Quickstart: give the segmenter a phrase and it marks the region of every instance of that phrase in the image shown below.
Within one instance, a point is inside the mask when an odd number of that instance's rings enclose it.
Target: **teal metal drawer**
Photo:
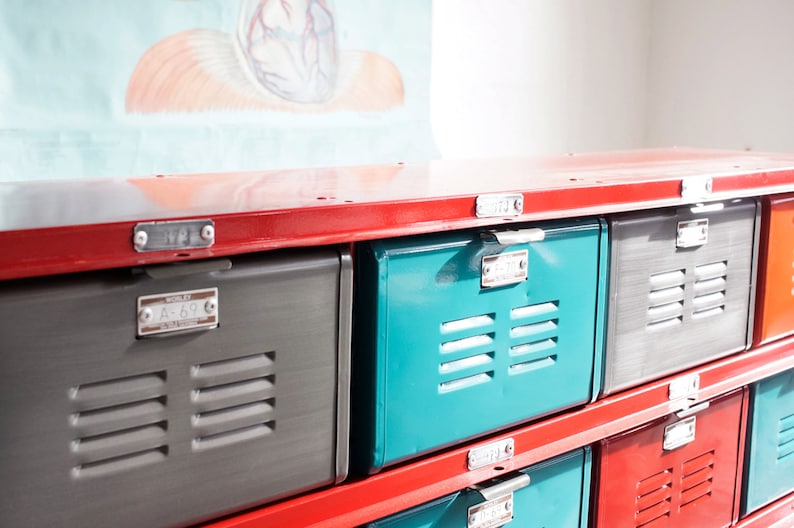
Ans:
[[[509,526],[519,526],[523,528],[583,528],[587,526],[591,472],[591,457],[589,448],[583,448],[521,470],[518,474],[529,476],[529,485],[513,491],[512,496],[503,496],[490,499],[495,507],[489,508],[485,498],[476,490],[468,489],[369,524],[369,528],[451,528],[473,526],[501,526],[505,524],[494,519],[499,509],[512,509],[512,521],[508,520]],[[481,487],[487,491],[490,483],[484,483]]]
[[[760,381],[751,386],[752,394],[749,431],[746,447],[747,454],[744,479],[742,509],[744,515],[750,513],[794,490],[794,368]]]
[[[605,225],[599,220],[569,221],[517,226],[518,232],[499,233],[500,243],[488,229],[379,241],[359,246],[355,321],[353,437],[352,457],[358,471],[374,473],[383,466],[591,400],[599,390],[605,298],[605,266],[608,248]],[[518,282],[489,288],[487,282],[516,272]]]

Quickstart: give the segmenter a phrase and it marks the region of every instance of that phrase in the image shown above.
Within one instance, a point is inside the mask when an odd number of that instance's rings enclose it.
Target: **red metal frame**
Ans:
[[[745,153],[686,149],[670,149],[563,156],[532,160],[482,160],[462,162],[445,161],[400,165],[138,178],[114,181],[79,181],[0,184],[0,280],[114,267],[142,265],[235,254],[295,246],[324,245],[461,228],[597,214],[691,203],[680,195],[683,178],[713,177],[711,200],[794,190],[794,155]],[[137,222],[208,218],[215,221],[216,240],[211,248],[176,251],[135,252],[132,243],[133,228]],[[523,194],[524,213],[514,217],[479,218],[474,214],[477,195],[506,192]]]
[[[214,528],[261,528],[273,526],[301,526],[317,528],[354,526],[386,516],[489,479],[506,472],[523,468],[578,447],[587,445],[669,414],[671,409],[668,393],[670,381],[685,375],[700,374],[698,401],[703,401],[794,367],[794,337],[742,353],[633,389],[613,395],[577,410],[506,432],[362,479],[285,501],[208,525]],[[467,456],[469,449],[506,438],[514,438],[515,453],[512,459],[472,471],[467,470]],[[756,520],[750,527],[767,526]]]
[[[742,519],[736,524],[736,528],[771,528],[774,524],[774,528],[789,528],[794,527],[794,494],[791,494]]]

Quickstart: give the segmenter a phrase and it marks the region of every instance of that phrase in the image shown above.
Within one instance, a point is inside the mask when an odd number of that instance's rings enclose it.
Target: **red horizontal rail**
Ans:
[[[769,528],[774,526],[774,528],[789,528],[794,527],[794,493],[785,497],[742,519],[736,524],[736,528]]]
[[[260,528],[276,526],[301,526],[319,528],[354,526],[386,516],[484,481],[503,473],[523,468],[578,447],[590,444],[669,414],[671,410],[668,392],[671,381],[685,375],[696,374],[700,376],[699,402],[794,367],[794,337],[792,337],[698,367],[676,375],[610,396],[577,410],[571,411],[463,446],[370,476],[271,505],[208,525],[214,528]],[[512,459],[472,471],[467,470],[467,455],[470,449],[506,438],[513,438],[516,451]],[[747,528],[760,528],[764,524],[746,524]]]
[[[713,187],[708,199],[724,199],[794,190],[794,156],[688,151],[668,151],[587,155],[547,160],[484,160],[465,162],[439,162],[400,166],[383,178],[384,167],[239,173],[122,180],[115,186],[106,182],[18,183],[0,199],[0,280],[119,267],[145,265],[292,247],[347,243],[371,239],[483,226],[602,214],[692,203],[693,197],[682,197],[682,181],[689,177],[713,177]],[[208,218],[215,222],[216,240],[211,248],[136,253],[132,243],[133,227],[139,222]],[[474,211],[479,194],[512,193],[523,196],[523,213],[516,216],[479,218]],[[133,202],[132,197],[139,200],[114,212],[113,203],[121,201]]]

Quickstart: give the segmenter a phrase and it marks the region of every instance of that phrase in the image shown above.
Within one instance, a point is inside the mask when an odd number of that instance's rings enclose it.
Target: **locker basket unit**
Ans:
[[[597,489],[594,495],[594,528],[721,528],[730,526],[737,518],[738,510],[737,476],[741,469],[741,450],[743,442],[743,424],[746,420],[746,389],[740,389],[707,402],[693,407],[687,412],[672,414],[641,427],[602,441],[597,459]]]
[[[482,229],[379,241],[359,246],[357,263],[354,363],[353,431],[351,460],[359,471],[372,473],[389,464],[539,416],[590,401],[599,390],[605,296],[606,228],[600,220],[569,220],[498,230]]]
[[[352,298],[352,274],[349,254],[329,247],[133,269],[123,269],[0,283],[0,377],[1,427],[0,474],[4,491],[0,500],[0,526],[95,526],[140,527],[181,526],[338,481],[347,473],[350,337]]]
[[[758,310],[756,315],[754,340],[760,345],[794,333],[794,194],[765,197],[763,201],[763,215],[759,264]]]
[[[616,215],[610,219],[610,283],[607,338],[605,354],[603,392],[608,394],[746,349],[751,341],[754,271],[759,225],[759,207],[754,199],[739,199],[729,201]]]
[[[505,525],[526,528],[583,528],[587,527],[591,472],[591,454],[589,448],[581,448],[525,469],[442,498],[369,524],[368,528],[491,528]]]
[[[746,515],[789,493],[794,492],[794,370],[788,370],[751,385],[752,402],[750,409],[743,490],[742,513]]]

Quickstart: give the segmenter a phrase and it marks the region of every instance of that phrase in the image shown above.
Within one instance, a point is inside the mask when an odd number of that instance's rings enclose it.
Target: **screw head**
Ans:
[[[213,298],[210,298],[205,302],[204,309],[206,313],[210,314],[214,313],[217,309],[217,299]]]
[[[151,321],[153,317],[153,313],[151,309],[149,308],[144,308],[140,310],[138,314],[138,318],[141,323],[146,323]]]
[[[211,225],[206,225],[202,227],[200,234],[201,238],[206,241],[213,241],[215,233],[214,232],[214,227]]]
[[[142,249],[146,247],[148,240],[148,234],[144,231],[138,231],[134,233],[133,243],[136,249]]]

